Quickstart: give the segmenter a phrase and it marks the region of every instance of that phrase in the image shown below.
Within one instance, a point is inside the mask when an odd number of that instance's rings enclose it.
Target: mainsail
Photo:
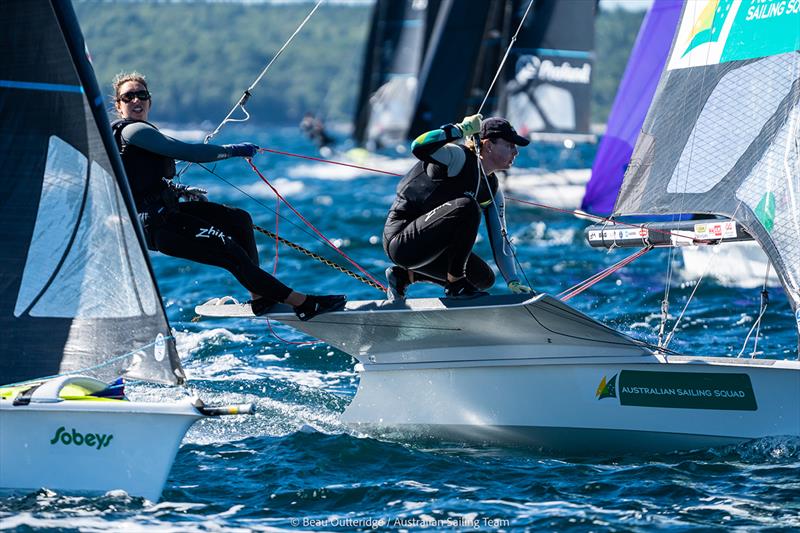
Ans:
[[[566,137],[578,138],[590,134],[591,73],[593,62],[595,2],[590,0],[538,0],[534,4],[507,59],[498,83],[490,94],[482,111],[485,115],[496,113],[506,116],[522,134],[535,138]],[[419,90],[410,132],[412,136],[478,111],[515,33],[531,0],[443,0],[419,76]]]
[[[445,124],[460,120],[471,109],[477,109],[483,94],[478,95],[473,89],[475,77],[480,76],[488,60],[495,69],[500,57],[496,51],[490,59],[485,51],[491,48],[500,49],[500,36],[496,30],[502,24],[506,2],[497,0],[442,0],[419,74],[419,87],[409,133],[412,137]]]
[[[586,138],[591,137],[590,126],[591,81],[594,58],[594,25],[596,2],[589,0],[540,0],[535,2],[532,14],[525,20],[517,42],[512,48],[504,68],[505,84],[500,90],[499,113],[507,118],[522,135],[544,139],[561,137]],[[516,29],[527,5],[524,0],[514,1],[512,27]]]
[[[359,144],[391,145],[404,142],[417,92],[417,76],[429,31],[439,0],[378,0],[374,7],[370,32],[365,53],[361,84],[357,105],[354,137]]]
[[[0,385],[76,371],[106,380],[122,375],[134,378],[170,383],[182,383],[184,376],[147,257],[122,165],[111,134],[103,98],[88,60],[81,32],[69,2],[38,0],[5,0],[0,24],[0,44],[9,52],[0,64],[0,114],[4,117],[0,136],[0,185],[3,191],[0,213],[0,314]]]
[[[581,209],[590,213],[606,216],[611,213],[636,141],[656,89],[662,71],[666,61],[681,12],[682,0],[655,0],[643,20],[615,98],[609,117],[606,132],[600,143],[592,167],[592,174],[582,201]]]
[[[734,218],[761,244],[778,272],[795,310],[800,302],[800,52],[800,2],[749,2],[738,0],[686,1],[666,67],[633,154],[613,214],[618,215],[705,213]]]

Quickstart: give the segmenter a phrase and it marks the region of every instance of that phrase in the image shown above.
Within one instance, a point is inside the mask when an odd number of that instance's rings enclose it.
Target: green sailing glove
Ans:
[[[482,116],[481,114],[477,114],[465,117],[462,122],[456,125],[461,131],[463,137],[469,137],[480,133]]]
[[[536,292],[530,287],[522,284],[518,280],[514,280],[508,283],[508,287],[511,292],[515,294],[532,294]]]

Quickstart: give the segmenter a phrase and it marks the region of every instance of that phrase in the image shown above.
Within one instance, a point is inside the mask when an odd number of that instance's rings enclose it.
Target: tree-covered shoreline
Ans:
[[[102,88],[110,94],[112,77],[120,71],[137,70],[147,75],[154,96],[153,121],[175,123],[220,122],[309,12],[313,3],[134,2],[99,0],[75,0],[75,7]],[[296,124],[304,112],[309,111],[323,115],[332,121],[350,121],[353,113],[372,6],[363,4],[324,4],[269,70],[255,90],[247,107],[253,124]],[[593,86],[593,122],[605,122],[643,13],[615,10],[599,12],[596,24],[596,56]]]

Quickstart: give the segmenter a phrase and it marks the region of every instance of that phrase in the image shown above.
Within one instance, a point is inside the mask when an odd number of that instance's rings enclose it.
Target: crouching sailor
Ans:
[[[222,145],[184,143],[164,135],[147,121],[152,102],[145,78],[137,73],[118,74],[113,83],[115,106],[119,119],[112,126],[145,235],[148,248],[171,256],[225,268],[252,294],[251,307],[254,314],[264,314],[277,302],[284,302],[292,306],[300,320],[308,320],[321,313],[341,309],[347,300],[344,295],[307,295],[293,290],[260,268],[251,217],[246,211],[207,201],[206,190],[174,184],[171,180],[175,175],[175,158],[192,162],[209,162],[232,157],[254,157],[259,147],[249,143]]]
[[[517,146],[526,146],[530,142],[518,134],[507,120],[495,116],[481,122],[481,115],[473,115],[456,124],[449,124],[419,136],[412,144],[413,154],[420,160],[401,180],[397,188],[397,195],[388,215],[383,234],[384,250],[395,265],[386,270],[389,300],[405,298],[408,285],[424,280],[444,286],[446,298],[467,298],[481,296],[494,284],[495,277],[489,265],[472,251],[477,235],[482,214],[485,219],[495,262],[513,293],[533,293],[532,289],[519,282],[510,244],[505,237],[505,213],[504,200],[495,172],[510,169],[518,152]],[[478,149],[472,138],[462,146],[451,142],[480,133]]]

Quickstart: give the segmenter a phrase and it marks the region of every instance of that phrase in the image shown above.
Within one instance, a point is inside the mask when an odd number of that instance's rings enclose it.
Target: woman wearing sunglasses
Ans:
[[[113,81],[115,108],[119,118],[111,124],[117,142],[149,249],[173,256],[228,269],[252,295],[251,306],[254,314],[265,314],[277,301],[292,305],[300,320],[308,320],[321,313],[338,310],[345,306],[345,295],[316,296],[296,292],[260,268],[251,217],[246,211],[207,201],[204,189],[172,183],[172,179],[176,174],[175,159],[198,163],[215,161],[232,157],[254,157],[259,147],[250,143],[223,145],[185,143],[165,135],[147,121],[152,102],[145,77],[135,72],[118,74]]]

